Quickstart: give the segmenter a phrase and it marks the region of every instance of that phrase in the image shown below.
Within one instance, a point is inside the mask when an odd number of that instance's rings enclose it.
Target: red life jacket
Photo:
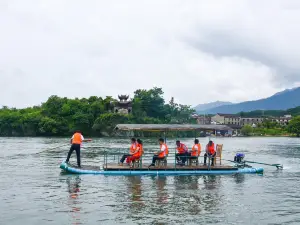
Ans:
[[[132,155],[136,157],[141,157],[141,156],[143,153],[143,146],[141,144],[137,144],[137,146],[136,150],[139,150],[134,154]]]
[[[215,146],[213,142],[211,146],[208,146],[207,144],[207,150],[210,155],[216,154],[215,153]]]
[[[181,142],[179,147],[177,147],[177,150],[180,155],[181,154],[186,153],[188,150],[186,146],[187,145],[185,145],[182,143]]]

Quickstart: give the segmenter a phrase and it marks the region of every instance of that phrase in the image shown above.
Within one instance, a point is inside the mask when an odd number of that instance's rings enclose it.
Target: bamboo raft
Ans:
[[[179,166],[169,165],[165,167],[152,167],[148,168],[148,167],[144,165],[141,167],[136,168],[132,168],[128,166],[120,166],[116,164],[109,164],[104,168],[100,168],[100,166],[83,166],[80,168],[63,162],[60,166],[61,169],[68,173],[77,174],[83,174],[106,175],[207,175],[211,174],[218,175],[227,174],[250,173],[263,173],[263,168],[238,168],[233,166],[225,165],[211,166],[213,167],[203,166]]]
[[[104,163],[102,167],[98,166],[82,166],[81,168],[65,163],[66,162],[61,163],[60,168],[67,173],[80,174],[119,175],[203,175],[215,175],[228,174],[251,173],[263,173],[263,168],[242,167],[226,165],[204,166],[205,165],[191,166],[179,166],[174,163],[168,164],[165,166],[152,167],[148,168],[148,166],[142,164],[135,168],[127,166],[120,166],[114,162],[108,162],[108,154],[104,154]],[[137,131],[160,132],[164,132],[164,139],[166,144],[166,136],[167,132],[188,131],[195,131],[195,139],[196,137],[197,131],[208,131],[212,130],[217,131],[228,131],[233,130],[229,127],[224,125],[211,125],[189,124],[118,124],[115,128],[115,132],[128,131]]]

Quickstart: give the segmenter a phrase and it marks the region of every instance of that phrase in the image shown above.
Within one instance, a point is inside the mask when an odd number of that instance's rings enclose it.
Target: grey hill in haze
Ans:
[[[279,92],[267,98],[253,101],[248,101],[235,104],[230,103],[228,104],[221,104],[225,102],[217,102],[211,103],[212,107],[209,107],[209,104],[201,104],[195,107],[196,111],[201,114],[202,113],[212,114],[221,113],[233,113],[233,114],[241,112],[247,112],[257,110],[284,110],[295,107],[300,106],[300,87],[291,89],[287,89],[281,92]],[[222,105],[212,106],[217,103],[219,103]]]
[[[211,109],[225,105],[229,105],[234,104],[230,102],[216,101],[217,102],[206,103],[197,105],[195,108],[196,111],[199,112],[205,112]]]

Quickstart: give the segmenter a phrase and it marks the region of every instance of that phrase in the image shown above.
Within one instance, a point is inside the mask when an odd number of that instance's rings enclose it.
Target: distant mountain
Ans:
[[[229,102],[215,101],[217,102],[213,102],[204,104],[200,104],[195,107],[195,110],[199,113],[203,112],[203,113],[211,109],[221,106],[226,105],[230,105],[234,103]]]
[[[289,89],[279,92],[268,98],[263,99],[254,101],[248,101],[236,104],[226,105],[219,106],[211,109],[207,110],[207,113],[213,114],[220,113],[238,113],[244,111],[244,112],[248,112],[258,110],[286,110],[290,108],[294,108],[298,106],[300,106],[300,87],[297,88]]]
[[[289,89],[285,89],[285,90],[277,93],[272,96],[282,95],[280,94],[282,94],[296,90],[296,89],[300,87],[296,87],[296,88]]]

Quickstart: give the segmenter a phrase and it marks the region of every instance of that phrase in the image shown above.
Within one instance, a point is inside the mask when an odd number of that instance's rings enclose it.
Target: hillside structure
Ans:
[[[217,113],[217,114],[213,116],[209,119],[210,123],[214,124],[218,124],[227,125],[231,127],[238,128],[240,128],[246,125],[249,125],[255,127],[259,124],[263,123],[266,120],[273,121],[271,122],[276,122],[282,126],[284,126],[288,125],[293,116],[290,115],[286,115],[282,117],[242,117],[238,115],[234,114],[229,114]],[[203,118],[203,116],[199,115],[197,119],[198,123],[202,125],[202,121],[201,118]]]
[[[288,125],[290,121],[292,118],[292,116],[290,115],[284,115],[283,117],[275,118],[270,119],[273,121],[271,122],[276,122],[283,126],[284,126]]]
[[[209,116],[201,115],[196,118],[197,119],[197,123],[201,125],[205,125],[212,124],[211,117]]]
[[[132,102],[131,100],[127,100],[129,99],[129,95],[118,95],[119,100],[116,104],[114,108],[114,111],[115,113],[128,114],[132,113]]]
[[[240,121],[241,117],[237,115],[231,114],[225,114],[219,113],[215,115],[216,116],[211,117],[211,121],[216,123],[217,124],[226,124],[231,125],[229,124],[236,125],[240,125]]]

